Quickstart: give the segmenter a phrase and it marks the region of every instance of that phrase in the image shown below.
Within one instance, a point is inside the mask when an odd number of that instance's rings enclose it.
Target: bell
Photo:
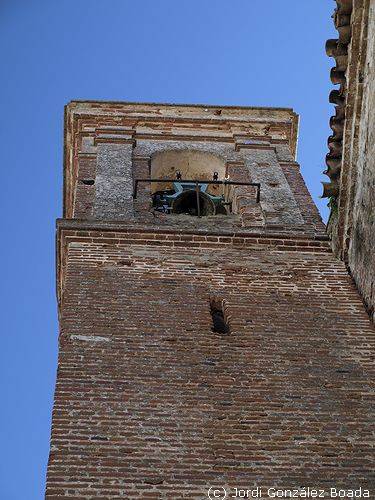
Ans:
[[[177,214],[188,214],[194,216],[198,216],[198,211],[197,192],[194,190],[184,190],[173,200],[171,208],[171,212]],[[199,212],[201,216],[215,215],[216,211],[215,205],[209,195],[204,192],[200,191],[198,192],[199,202]]]

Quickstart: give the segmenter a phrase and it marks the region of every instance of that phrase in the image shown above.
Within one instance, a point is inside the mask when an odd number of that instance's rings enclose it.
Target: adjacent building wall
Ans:
[[[336,115],[330,120],[333,134],[328,141],[330,152],[327,156],[327,173],[331,181],[325,185],[324,194],[331,199],[331,214],[328,226],[335,254],[346,263],[359,289],[370,314],[374,315],[375,297],[375,203],[374,199],[375,181],[375,29],[375,0],[338,0],[335,16],[335,21],[339,34],[339,40],[327,42],[327,52],[336,59],[336,66],[331,73],[333,83],[341,85],[339,91],[331,92],[331,102],[336,103]]]
[[[351,235],[348,251],[348,265],[369,309],[370,314],[374,315],[375,299],[375,1],[371,1],[369,8],[366,58],[363,70],[363,94],[358,136],[358,152],[356,165],[357,175],[355,196],[352,210]]]

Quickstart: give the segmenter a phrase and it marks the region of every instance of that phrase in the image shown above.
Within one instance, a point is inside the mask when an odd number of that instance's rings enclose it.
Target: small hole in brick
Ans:
[[[216,366],[217,360],[215,359],[209,358],[207,358],[201,363],[208,366]]]
[[[108,441],[108,437],[104,436],[96,435],[93,436],[92,435],[90,439],[96,441]]]
[[[149,477],[144,479],[145,484],[156,485],[158,485],[163,484],[164,480],[163,478],[159,477]]]
[[[223,307],[223,300],[212,299],[210,302],[210,309],[212,320],[212,329],[211,327],[212,332],[217,333],[223,335],[228,335],[230,332],[229,326],[225,319]]]
[[[95,181],[92,179],[82,179],[81,182],[82,184],[87,185],[94,185]]]

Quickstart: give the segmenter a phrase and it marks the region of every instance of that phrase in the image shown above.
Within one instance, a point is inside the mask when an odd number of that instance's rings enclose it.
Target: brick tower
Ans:
[[[64,216],[57,224],[57,282],[60,316],[60,346],[47,483],[47,498],[207,498],[210,486],[212,498],[233,497],[240,489],[263,489],[257,498],[271,498],[267,488],[370,489],[374,487],[373,421],[373,364],[374,332],[356,289],[343,264],[332,255],[321,219],[304,183],[295,160],[298,118],[291,109],[90,102],[71,102],[65,113]]]

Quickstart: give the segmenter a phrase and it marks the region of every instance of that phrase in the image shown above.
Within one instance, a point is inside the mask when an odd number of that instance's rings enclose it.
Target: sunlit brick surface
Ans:
[[[133,124],[137,142],[122,148],[109,137],[103,158],[96,159],[94,139],[88,147],[87,135],[100,126],[100,116],[84,116],[82,148],[86,148],[76,165],[77,171],[66,176],[65,214],[74,215],[58,222],[57,255],[58,272],[57,279],[61,326],[59,358],[47,483],[47,498],[113,499],[122,498],[207,498],[209,486],[224,487],[233,494],[236,488],[263,488],[262,498],[268,498],[266,488],[369,488],[374,495],[374,331],[356,289],[343,264],[332,256],[322,222],[287,146],[268,146],[216,140],[191,143],[179,133],[179,148],[200,147],[201,151],[223,156],[229,174],[262,182],[261,203],[255,203],[252,190],[236,193],[237,214],[208,218],[154,214],[150,213],[147,186],[137,202],[130,199],[127,185],[121,216],[116,217],[116,206],[121,205],[121,188],[133,175],[147,176],[154,152],[170,147],[164,121],[152,139],[142,136],[142,129]],[[213,333],[211,303],[221,304],[230,334]],[[120,104],[105,117],[107,124],[127,105]],[[198,117],[202,127],[229,127]],[[269,113],[271,122],[284,112],[262,111],[262,121]],[[115,158],[116,174],[112,179],[110,158]],[[94,176],[95,184],[78,183]],[[278,124],[275,133],[282,134],[282,125]],[[160,114],[168,112],[161,105]]]

